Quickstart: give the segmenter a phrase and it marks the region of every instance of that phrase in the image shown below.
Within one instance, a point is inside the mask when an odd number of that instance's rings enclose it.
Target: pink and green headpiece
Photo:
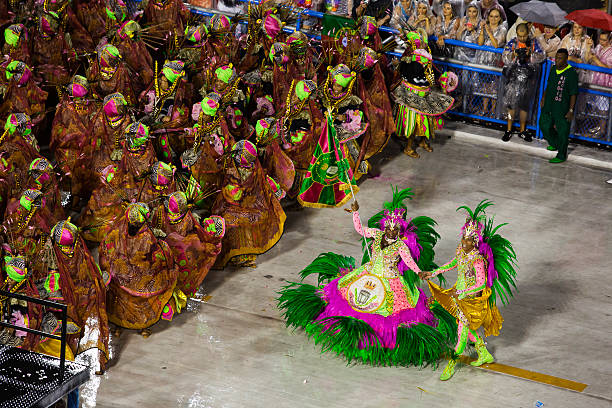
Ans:
[[[149,207],[146,203],[139,202],[135,203],[131,203],[127,208],[125,214],[129,224],[135,226],[140,226],[146,222],[149,217],[150,213]]]
[[[20,41],[22,34],[27,41],[27,31],[23,24],[14,24],[6,28],[4,32],[4,37],[6,43],[13,47],[17,46]]]
[[[19,86],[23,86],[28,82],[32,75],[30,68],[22,61],[11,61],[6,68],[6,79],[15,81]]]
[[[298,99],[302,101],[310,97],[311,94],[315,91],[317,86],[315,82],[311,80],[300,80],[295,87],[295,93]]]
[[[118,64],[121,58],[121,54],[117,48],[111,44],[108,43],[98,48],[97,53],[98,61],[101,68],[115,68]]]
[[[257,157],[257,150],[254,144],[247,140],[241,140],[232,146],[232,153],[236,164],[241,167],[248,168],[252,167]]]
[[[169,196],[165,202],[165,204],[168,214],[168,216],[171,222],[176,222],[183,218],[187,212],[189,208],[187,197],[185,193],[181,191],[178,191],[173,193]]]
[[[413,62],[418,62],[425,67],[430,64],[431,64],[432,58],[431,54],[427,51],[423,49],[416,49],[413,53],[411,58]]]
[[[8,277],[14,281],[18,283],[24,280],[28,272],[26,264],[25,258],[21,256],[4,256],[5,264],[5,270]]]
[[[201,101],[200,105],[203,113],[209,116],[213,117],[215,116],[220,105],[221,97],[218,93],[211,92]]]
[[[86,78],[80,75],[75,75],[70,83],[67,87],[67,94],[72,98],[82,98],[86,96],[89,92],[89,84]]]
[[[125,39],[128,38],[132,39],[139,34],[141,30],[141,26],[137,22],[133,20],[128,20],[121,24],[118,30],[118,34],[121,39]]]
[[[47,159],[43,158],[35,158],[30,164],[28,170],[28,174],[35,180],[40,184],[42,184],[50,179],[51,177],[50,173],[53,171],[53,167]]]
[[[203,41],[207,33],[208,29],[204,24],[199,24],[201,25],[189,26],[185,30],[185,38],[189,41],[198,44]]]
[[[217,79],[224,83],[228,84],[233,82],[237,76],[236,71],[231,62],[229,65],[225,65],[220,67],[215,70],[215,75]]]
[[[40,208],[44,206],[44,198],[43,194],[40,190],[34,189],[28,189],[23,192],[20,198],[20,204],[24,209],[28,211],[32,211],[32,209],[36,209]]]
[[[212,215],[202,221],[202,225],[205,231],[210,235],[217,237],[224,237],[226,229],[224,218],[220,217],[222,216]]]
[[[276,38],[281,31],[284,25],[278,16],[274,14],[268,14],[263,20],[262,25],[262,29],[267,38],[273,40]]]
[[[368,47],[363,47],[359,52],[357,59],[357,65],[359,70],[361,71],[372,68],[377,62],[377,55],[375,51]]]
[[[117,92],[106,96],[103,101],[103,110],[107,117],[112,118],[121,117],[125,114],[127,102],[122,94]]]
[[[170,165],[161,161],[157,161],[151,168],[151,174],[149,175],[149,179],[154,186],[159,187],[163,187],[167,186],[172,182],[174,174],[175,169]]]
[[[283,65],[289,62],[289,58],[288,54],[289,48],[286,43],[279,42],[275,42],[272,46],[269,53],[269,57],[272,62],[277,65]]]
[[[16,132],[22,135],[26,136],[30,134],[32,130],[32,123],[30,118],[28,114],[22,113],[13,113],[8,116],[4,127],[5,131],[12,135]]]
[[[136,152],[142,150],[149,138],[149,127],[140,122],[134,122],[127,126],[125,130],[126,146],[129,151]]]
[[[58,246],[71,247],[75,245],[78,234],[78,229],[75,225],[70,222],[70,217],[66,220],[60,221],[52,228],[51,233],[52,242]]]
[[[266,118],[258,120],[255,127],[256,135],[256,140],[258,145],[263,145],[267,144],[270,140],[274,139],[277,135],[275,127],[275,122],[276,122],[274,118],[268,117],[270,118]]]
[[[231,23],[230,19],[226,16],[222,14],[215,14],[210,20],[209,25],[210,29],[216,31],[225,31],[230,29],[231,27]]]
[[[53,11],[48,11],[42,13],[39,20],[39,26],[41,31],[43,35],[47,37],[52,35],[56,33],[59,27],[59,17],[57,13]]]
[[[356,76],[356,73],[351,71],[349,67],[344,64],[340,64],[330,70],[331,79],[332,77],[333,82],[338,84],[344,88],[346,88]]]
[[[303,32],[299,31],[295,31],[287,37],[286,43],[289,46],[291,51],[298,55],[302,55],[306,52],[308,45],[308,38]]]
[[[184,69],[184,62],[177,60],[168,61],[163,65],[162,72],[168,81],[172,84],[180,78],[185,74]]]
[[[371,16],[364,16],[360,18],[359,29],[359,33],[362,39],[368,40],[370,36],[375,34],[378,30],[377,22],[375,18]]]

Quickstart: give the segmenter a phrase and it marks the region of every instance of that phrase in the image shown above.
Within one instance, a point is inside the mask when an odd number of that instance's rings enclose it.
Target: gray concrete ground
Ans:
[[[451,381],[443,383],[437,379],[442,370],[348,365],[335,355],[323,354],[302,333],[286,330],[274,300],[277,290],[288,281],[298,280],[297,273],[323,250],[359,257],[360,249],[359,237],[353,230],[350,216],[341,209],[289,212],[285,233],[278,245],[260,258],[257,269],[229,269],[211,272],[203,286],[210,298],[207,303],[193,304],[171,324],[159,323],[148,340],[128,331],[113,341],[116,364],[82,391],[85,406],[90,407],[419,407],[532,407],[539,400],[547,407],[612,407],[612,284],[609,277],[612,254],[612,187],[605,184],[612,172],[573,163],[551,165],[537,152],[523,152],[511,143],[504,146],[456,134],[454,138],[438,137],[433,154],[424,152],[418,161],[402,155],[394,141],[382,155],[381,176],[363,181],[358,197],[364,219],[380,209],[383,200],[390,198],[390,185],[414,188],[415,196],[409,205],[411,216],[428,215],[437,220],[441,240],[436,248],[436,259],[440,263],[452,258],[465,214],[454,211],[460,204],[474,205],[484,198],[493,199],[496,221],[510,223],[502,232],[514,243],[519,259],[518,292],[509,306],[500,309],[505,320],[500,337],[488,338],[489,347],[499,363],[588,384],[581,393],[464,365]]]

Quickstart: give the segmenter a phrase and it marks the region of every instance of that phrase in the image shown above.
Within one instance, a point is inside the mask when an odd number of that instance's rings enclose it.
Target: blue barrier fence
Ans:
[[[438,57],[434,54],[434,64],[441,69],[454,71],[460,79],[460,85],[454,95],[460,102],[449,113],[462,117],[488,123],[505,124],[507,120],[504,104],[499,100],[503,98],[503,81],[502,68],[476,64],[451,57]],[[596,73],[612,75],[612,69],[591,65],[571,62],[572,66],[579,70],[581,79],[570,137],[579,140],[612,146],[612,111],[610,107],[612,96],[612,89],[590,84],[590,78]],[[547,59],[540,66],[536,83],[537,89],[529,114],[527,129],[535,131],[537,138],[543,137],[538,124],[541,114],[539,101],[547,85],[548,75],[555,63]],[[455,50],[461,48],[482,52],[501,54],[503,49],[448,39],[445,44]],[[295,30],[302,31],[304,16],[312,18],[323,19],[324,13],[303,9],[299,13],[295,27],[283,27],[284,31],[290,33]],[[189,5],[192,13],[208,17],[221,12],[202,9]],[[379,31],[398,35],[398,31],[390,27],[382,26]],[[308,31],[304,31],[311,39],[320,40],[321,35]],[[401,57],[401,53],[392,51],[386,54],[397,58]],[[256,0],[238,0],[242,2],[258,3]]]

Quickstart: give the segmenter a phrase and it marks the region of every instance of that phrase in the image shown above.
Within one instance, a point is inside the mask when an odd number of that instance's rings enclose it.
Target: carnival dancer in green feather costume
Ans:
[[[428,217],[406,218],[406,208],[402,201],[411,195],[410,188],[400,191],[394,190],[393,201],[384,204],[385,209],[370,219],[367,229],[362,227],[358,211],[359,207],[356,201],[350,210],[356,231],[363,237],[371,240],[367,245],[367,253],[361,267],[355,268],[355,259],[331,253],[323,253],[301,272],[302,279],[312,274],[318,274],[318,287],[303,283],[291,283],[280,291],[279,305],[289,326],[300,327],[321,346],[323,351],[331,351],[345,356],[349,362],[355,359],[375,365],[415,365],[436,364],[441,355],[450,351],[450,336],[454,335],[455,325],[454,318],[438,305],[431,306],[419,285],[419,276],[424,276],[420,269],[432,269],[433,249],[438,236],[433,227],[436,223]]]
[[[515,287],[516,265],[516,255],[511,243],[496,232],[505,224],[494,226],[493,219],[487,219],[484,213],[485,209],[494,203],[484,199],[473,211],[466,206],[458,207],[468,212],[468,217],[462,229],[461,242],[457,249],[455,257],[446,264],[425,275],[429,278],[457,268],[458,274],[456,285],[446,290],[429,281],[429,287],[433,298],[455,317],[458,325],[457,338],[455,349],[456,355],[451,359],[441,375],[440,380],[448,380],[454,375],[457,358],[465,349],[468,339],[474,342],[479,358],[470,365],[477,366],[494,362],[494,358],[487,350],[483,338],[476,331],[482,326],[485,336],[497,336],[502,326],[503,320],[495,302],[499,296],[504,305],[512,294],[511,288]]]

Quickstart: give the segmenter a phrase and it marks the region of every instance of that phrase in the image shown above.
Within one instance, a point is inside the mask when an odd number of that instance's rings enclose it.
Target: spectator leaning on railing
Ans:
[[[438,54],[445,56],[450,56],[450,48],[445,46],[445,40],[450,39],[455,39],[457,30],[459,26],[459,19],[455,16],[453,7],[449,1],[443,1],[442,6],[441,14],[436,18],[435,33],[437,37]]]
[[[582,63],[587,45],[586,44],[588,37],[584,32],[584,28],[577,23],[573,23],[571,30],[561,41],[559,47],[566,49],[569,55],[569,61],[573,62]]]
[[[567,158],[567,151],[569,140],[570,125],[573,117],[577,94],[578,94],[578,76],[576,70],[568,64],[568,51],[561,47],[557,52],[555,58],[555,66],[551,68],[546,89],[543,94],[540,102],[541,110],[541,114],[539,123],[544,139],[548,141],[549,145],[547,149],[553,151],[557,150],[557,156],[549,161],[552,163],[559,163],[564,162]]]
[[[518,25],[516,29],[516,37],[509,41],[504,50],[502,57],[505,65],[503,73],[505,81],[503,100],[504,104],[508,110],[507,129],[501,140],[507,142],[511,139],[513,122],[517,110],[519,111],[520,127],[519,137],[528,142],[532,141],[531,135],[525,131],[529,111],[537,89],[537,65],[545,60],[545,54],[540,48],[538,42],[530,38],[528,25],[523,23]]]
[[[478,45],[499,48],[505,47],[505,37],[507,29],[504,21],[502,20],[501,7],[489,9],[488,15],[485,17],[485,21],[481,25],[478,40]],[[476,53],[476,60],[478,64],[496,67],[500,67],[502,63],[500,54],[479,49]],[[490,78],[478,81],[478,85],[484,93],[491,95],[497,94],[497,90],[498,81],[496,77],[490,77]],[[496,100],[487,97],[483,97],[483,111],[484,115],[495,116],[495,108]],[[491,107],[488,103],[491,102]]]

